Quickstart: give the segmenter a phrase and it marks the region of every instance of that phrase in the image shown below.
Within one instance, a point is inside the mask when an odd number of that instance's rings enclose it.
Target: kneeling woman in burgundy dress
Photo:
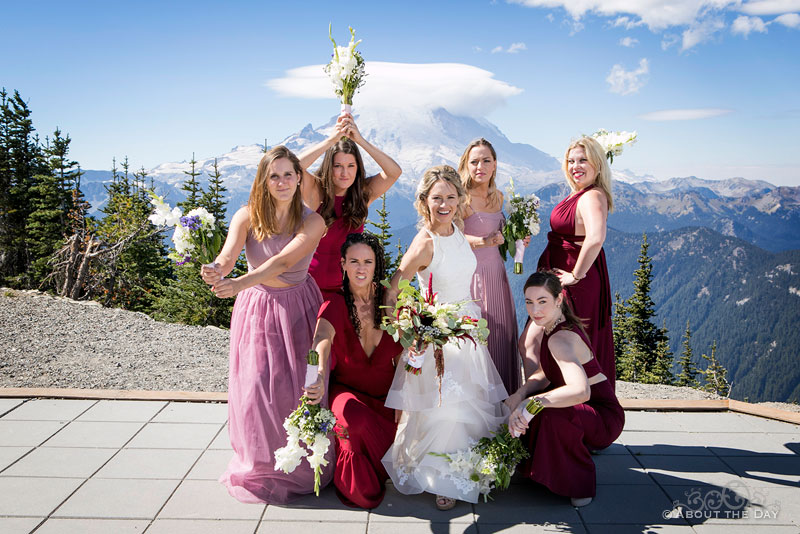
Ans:
[[[342,293],[328,293],[319,313],[313,345],[320,355],[321,370],[330,366],[329,396],[330,406],[337,419],[337,453],[334,481],[338,496],[346,505],[372,509],[381,503],[385,493],[384,484],[388,476],[380,460],[393,442],[396,430],[394,410],[383,406],[393,379],[396,362],[403,348],[379,327],[381,320],[380,305],[383,301],[384,255],[379,239],[370,234],[349,234],[341,248],[344,275]],[[315,400],[323,398],[324,383],[321,379],[307,389],[309,397]]]
[[[607,378],[592,353],[591,346],[581,323],[566,304],[558,277],[550,272],[536,272],[527,279],[524,290],[526,307],[530,318],[519,343],[525,362],[527,382],[507,400],[513,411],[509,423],[510,430],[518,434],[528,432],[527,440],[531,458],[523,471],[524,475],[545,486],[555,493],[571,498],[574,506],[589,505],[596,492],[595,466],[589,451],[608,447],[621,433],[624,425],[624,413]],[[524,414],[530,396],[545,406],[529,423]]]

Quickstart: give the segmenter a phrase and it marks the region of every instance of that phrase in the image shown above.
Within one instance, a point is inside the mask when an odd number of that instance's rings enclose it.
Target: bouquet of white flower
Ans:
[[[459,488],[466,493],[478,487],[486,502],[490,492],[494,488],[503,490],[508,488],[512,476],[519,462],[530,456],[522,442],[511,435],[507,425],[503,423],[492,438],[486,437],[482,438],[472,447],[449,454],[428,453],[435,456],[442,457],[449,461],[450,476]]]
[[[324,68],[334,86],[335,94],[341,98],[342,111],[351,112],[352,101],[354,93],[364,84],[365,72],[365,63],[361,53],[354,49],[362,40],[355,41],[355,30],[351,27],[349,28],[351,37],[348,47],[338,46],[332,36],[332,27],[329,23],[329,36],[334,48],[331,61]]]
[[[504,241],[498,248],[501,255],[505,261],[507,252],[514,256],[514,274],[523,274],[523,261],[525,248],[523,241],[528,235],[538,235],[540,228],[540,220],[537,210],[539,206],[540,200],[534,193],[524,196],[517,194],[514,190],[514,183],[512,177],[506,190],[509,216],[502,230]]]
[[[637,133],[624,131],[616,132],[610,132],[604,129],[600,129],[590,136],[594,138],[602,145],[610,164],[613,164],[614,157],[621,155],[626,144],[634,144],[637,139]]]
[[[154,206],[154,211],[148,218],[155,226],[175,226],[172,238],[176,251],[168,255],[180,266],[193,260],[203,264],[210,264],[217,256],[221,247],[223,239],[223,231],[215,217],[202,207],[196,208],[183,215],[179,207],[171,208],[161,197],[150,192],[151,202]]]
[[[317,404],[308,404],[309,399],[304,394],[300,400],[299,407],[286,418],[283,425],[287,433],[287,445],[275,451],[275,468],[290,474],[300,463],[303,457],[307,457],[308,464],[314,469],[315,479],[314,492],[319,497],[320,476],[322,468],[329,463],[325,456],[331,443],[328,434],[332,432],[336,423],[336,418],[332,411]],[[316,351],[310,350],[307,357],[306,387],[316,381],[319,356]],[[311,455],[300,445],[300,441],[311,450]]]

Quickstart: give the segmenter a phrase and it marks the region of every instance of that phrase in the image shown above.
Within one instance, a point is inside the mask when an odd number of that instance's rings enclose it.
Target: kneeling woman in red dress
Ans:
[[[324,376],[326,367],[330,366],[329,396],[330,406],[337,419],[337,452],[334,481],[338,496],[346,505],[373,509],[382,501],[388,476],[380,460],[393,442],[396,430],[394,410],[385,407],[384,403],[393,379],[396,362],[403,348],[379,327],[382,313],[379,307],[383,300],[384,254],[379,240],[371,234],[349,234],[341,248],[344,276],[342,293],[328,293],[319,313],[313,345],[320,356],[320,376]],[[324,381],[320,379],[308,389],[309,398],[320,399],[323,395]]]
[[[592,354],[591,345],[581,323],[566,304],[558,277],[550,272],[537,272],[529,277],[524,287],[525,303],[530,319],[520,339],[519,347],[524,359],[527,382],[507,400],[513,411],[509,423],[511,431],[518,434],[528,433],[527,439],[531,457],[522,473],[558,494],[570,497],[574,506],[589,505],[596,492],[596,473],[590,450],[606,448],[620,435],[624,425],[624,413],[609,382]],[[545,407],[529,422],[525,416],[526,408],[531,396]]]

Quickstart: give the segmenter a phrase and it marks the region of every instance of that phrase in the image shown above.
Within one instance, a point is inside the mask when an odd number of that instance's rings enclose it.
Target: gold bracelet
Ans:
[[[586,276],[585,274],[582,278],[581,276],[580,278],[575,275],[574,270],[570,273],[576,281],[582,280]]]

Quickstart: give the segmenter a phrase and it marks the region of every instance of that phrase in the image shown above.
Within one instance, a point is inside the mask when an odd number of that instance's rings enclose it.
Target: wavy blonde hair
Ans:
[[[274,147],[263,156],[259,163],[248,201],[250,227],[256,240],[261,241],[269,236],[296,232],[302,223],[303,207],[300,183],[303,171],[297,156],[284,146],[280,145]],[[291,201],[288,218],[284,227],[279,227],[274,200],[269,191],[268,184],[272,166],[275,161],[284,158],[291,162],[298,177],[297,188]]]
[[[455,188],[458,195],[458,204],[453,222],[459,229],[463,229],[463,223],[462,214],[466,199],[466,195],[459,175],[454,168],[448,165],[442,165],[429,168],[426,170],[417,188],[414,205],[421,218],[417,225],[418,228],[429,227],[431,223],[431,215],[426,201],[431,190],[435,183],[440,180],[450,184]]]
[[[465,150],[460,159],[458,167],[458,172],[465,190],[467,206],[471,204],[471,197],[470,190],[474,188],[474,179],[468,170],[469,154],[472,149],[479,146],[484,146],[489,149],[496,164],[497,158],[496,152],[491,143],[484,138],[478,138],[470,143]],[[499,202],[498,193],[495,181],[497,169],[497,164],[489,182],[487,200],[490,205],[495,205]]]
[[[611,170],[606,158],[606,153],[598,141],[591,137],[585,136],[577,140],[572,142],[566,150],[562,166],[568,185],[573,192],[577,190],[576,184],[568,170],[568,166],[569,152],[573,149],[579,147],[583,148],[590,163],[598,173],[594,184],[606,195],[609,214],[613,212],[613,199],[611,191]]]

